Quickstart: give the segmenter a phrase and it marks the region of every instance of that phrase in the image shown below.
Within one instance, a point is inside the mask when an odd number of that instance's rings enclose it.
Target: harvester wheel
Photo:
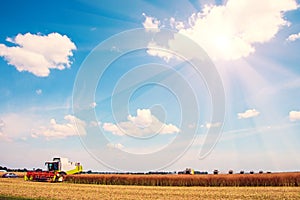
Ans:
[[[63,182],[66,176],[66,173],[62,172],[61,173],[60,171],[59,176],[56,177],[57,182]]]

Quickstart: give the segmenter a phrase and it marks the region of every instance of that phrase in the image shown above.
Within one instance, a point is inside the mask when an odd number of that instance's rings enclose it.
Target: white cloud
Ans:
[[[31,136],[34,138],[42,136],[48,139],[66,138],[67,137],[73,136],[84,135],[86,134],[85,129],[86,123],[83,121],[71,115],[67,115],[63,118],[66,122],[61,124],[57,123],[55,119],[51,119],[49,125],[45,127],[46,126],[41,126],[38,130],[34,131]]]
[[[297,34],[292,34],[285,40],[290,41],[292,41],[290,42],[298,40],[300,37],[300,32]]]
[[[94,108],[98,105],[97,104],[96,102],[92,102],[90,105],[91,108]]]
[[[290,121],[295,121],[300,120],[300,111],[290,111],[289,116]]]
[[[158,45],[154,42],[150,42],[147,47],[148,49],[146,51],[149,55],[154,56],[160,57],[161,58],[166,62],[168,63],[169,62],[171,58],[178,58],[178,57],[167,51],[166,48],[162,47]]]
[[[92,120],[89,124],[90,127],[97,127],[101,125],[101,122],[93,121]]]
[[[105,131],[111,132],[112,134],[122,136],[126,134],[133,136],[140,137],[142,137],[152,135],[157,133],[158,134],[171,134],[180,132],[179,128],[172,124],[165,124],[159,121],[155,116],[151,114],[151,110],[147,109],[138,109],[137,112],[137,116],[132,116],[130,115],[126,118],[129,120],[125,122],[121,122],[117,124],[109,123],[104,123],[102,127]]]
[[[36,92],[37,95],[41,95],[42,94],[42,90],[41,89],[37,89]]]
[[[242,119],[255,117],[259,115],[261,113],[254,109],[249,109],[242,113],[238,113],[237,116],[238,114],[238,119]]]
[[[138,109],[137,112],[137,116],[135,117],[130,115],[126,118],[136,126],[142,128],[144,128],[149,127],[152,123],[152,119],[151,110],[147,109]]]
[[[147,16],[145,13],[141,14],[145,17],[145,21],[143,23],[144,28],[148,31],[151,31],[158,32],[159,30],[160,21],[153,17]]]
[[[120,143],[115,143],[117,144],[112,143],[108,143],[107,146],[108,148],[115,149],[122,149],[125,147]]]
[[[224,5],[205,6],[202,12],[192,14],[188,21],[186,28],[181,28],[178,32],[187,36],[196,42],[206,50],[210,57],[216,60],[233,60],[248,56],[256,50],[254,44],[259,43],[264,43],[270,41],[278,32],[283,26],[288,26],[289,22],[284,19],[284,13],[288,11],[297,9],[297,4],[295,0],[288,0],[275,2],[272,0],[228,0],[226,4]],[[171,20],[173,24],[177,23]]]
[[[37,76],[42,77],[47,77],[50,73],[50,69],[57,69],[62,70],[70,67],[72,62],[68,59],[73,55],[72,51],[77,49],[75,45],[66,35],[62,35],[58,33],[52,33],[45,35],[27,33],[23,35],[19,34],[14,38],[7,38],[6,40],[16,45],[11,47],[0,43],[0,56],[4,57],[8,64],[15,66],[18,71],[27,71]]]
[[[170,24],[171,28],[175,28],[175,29],[179,30],[184,28],[184,23],[180,21],[176,21],[175,18],[171,17],[170,20]]]
[[[102,127],[105,131],[110,132],[115,135],[119,135],[120,136],[124,135],[123,131],[116,125],[112,123],[103,123],[103,126]]]
[[[207,129],[212,128],[220,127],[221,125],[221,123],[219,122],[215,122],[217,123],[206,123],[206,125],[205,125]]]

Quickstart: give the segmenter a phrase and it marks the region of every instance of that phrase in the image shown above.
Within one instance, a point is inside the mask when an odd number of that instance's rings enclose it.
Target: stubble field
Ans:
[[[300,199],[300,187],[173,187],[142,186],[108,185],[82,184],[62,183],[27,182],[20,178],[14,179],[8,179],[0,178],[0,199],[9,199],[9,197],[18,197],[10,199],[91,199],[104,199],[102,200],[114,199],[178,199],[182,200],[187,199],[246,199],[284,199],[289,200],[296,199]]]

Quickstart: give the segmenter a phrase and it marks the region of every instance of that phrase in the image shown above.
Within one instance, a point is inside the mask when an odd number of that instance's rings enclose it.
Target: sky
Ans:
[[[12,168],[43,168],[44,162],[58,156],[81,162],[85,170],[102,171],[178,171],[190,167],[196,170],[212,172],[215,168],[225,173],[231,170],[300,171],[300,159],[298,155],[300,151],[300,59],[300,0],[273,1],[269,0],[222,0],[158,1],[136,0],[130,1],[64,0],[42,1],[34,0],[22,1],[12,0],[1,2],[0,13],[0,148],[0,165]]]

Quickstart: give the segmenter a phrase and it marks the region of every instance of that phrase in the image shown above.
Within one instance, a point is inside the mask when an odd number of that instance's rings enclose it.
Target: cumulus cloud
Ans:
[[[123,131],[118,127],[118,125],[111,123],[103,123],[103,126],[102,127],[105,131],[110,132],[115,135],[119,135],[120,136],[124,135]]]
[[[39,129],[33,132],[31,136],[34,138],[41,137],[41,136],[50,139],[64,138],[72,136],[85,135],[86,133],[85,131],[86,123],[72,115],[67,115],[64,117],[65,123],[57,123],[55,119],[51,119],[49,125],[40,127]]]
[[[216,60],[234,60],[246,57],[255,52],[255,44],[268,42],[275,36],[282,27],[291,25],[284,17],[285,12],[297,9],[298,6],[296,0],[287,0],[274,3],[274,0],[266,0],[262,1],[258,0],[229,0],[223,5],[206,5],[200,12],[192,14],[185,23],[175,20],[175,18],[170,18],[170,26],[178,30],[178,32],[190,38],[204,48],[210,57]],[[299,36],[291,36],[290,40],[294,40]]]
[[[141,14],[145,17],[145,21],[143,22],[143,26],[147,31],[151,31],[158,32],[159,30],[160,21],[153,17],[147,16],[145,13]]]
[[[180,21],[176,21],[175,18],[171,17],[170,20],[170,24],[171,28],[175,28],[175,29],[179,30],[184,28],[184,23]]]
[[[249,109],[242,113],[238,113],[237,116],[238,114],[238,119],[243,119],[255,117],[259,115],[261,113],[254,109]]]
[[[206,129],[219,127],[222,125],[220,122],[215,122],[217,123],[206,123],[205,127],[208,128]]]
[[[155,134],[172,134],[180,132],[180,129],[175,126],[176,125],[170,124],[166,124],[161,122],[153,115],[152,114],[150,109],[138,109],[137,112],[137,116],[133,116],[129,115],[127,118],[128,121],[117,123],[119,124],[107,123],[103,123],[102,127],[105,131],[110,132],[115,135],[123,136],[123,135],[127,134],[132,136],[141,137],[147,136]]]
[[[138,127],[143,128],[149,127],[152,123],[152,119],[151,110],[147,109],[138,109],[137,112],[137,116],[135,116],[129,115],[127,118],[128,120]]]
[[[152,56],[156,56],[161,58],[166,62],[168,63],[169,62],[171,58],[175,58],[179,59],[178,57],[171,53],[166,50],[167,49],[163,47],[158,45],[154,42],[150,42],[147,47],[147,48],[146,52],[150,55]]]
[[[290,111],[289,116],[290,121],[295,121],[300,120],[300,111]]]
[[[62,70],[66,68],[70,68],[72,63],[69,58],[73,56],[72,51],[77,49],[75,45],[66,35],[62,35],[58,33],[51,33],[47,35],[35,34],[27,33],[23,35],[19,34],[13,38],[7,38],[6,41],[15,44],[15,46],[7,46],[4,44],[0,44],[0,56],[4,58],[8,63],[10,65],[14,66],[19,72],[25,71],[29,72],[39,77],[47,77],[50,73],[50,69],[55,69]]]
[[[91,121],[89,124],[90,127],[97,127],[101,125],[101,122],[95,121]]]
[[[226,4],[221,6],[206,6],[202,12],[193,14],[189,19],[189,27],[185,29],[181,29],[179,32],[189,37],[204,47],[210,56],[215,59],[232,60],[246,57],[255,51],[254,44],[268,42],[275,36],[281,27],[289,25],[289,22],[284,19],[284,12],[297,9],[297,4],[295,0],[289,0],[277,2],[276,4],[271,0],[259,1],[261,0],[228,0]]]
[[[300,37],[300,32],[297,34],[292,34],[285,40],[292,42],[298,40]]]
[[[113,149],[122,149],[125,147],[120,143],[115,143],[117,144],[112,143],[108,143],[107,146],[108,148]]]

